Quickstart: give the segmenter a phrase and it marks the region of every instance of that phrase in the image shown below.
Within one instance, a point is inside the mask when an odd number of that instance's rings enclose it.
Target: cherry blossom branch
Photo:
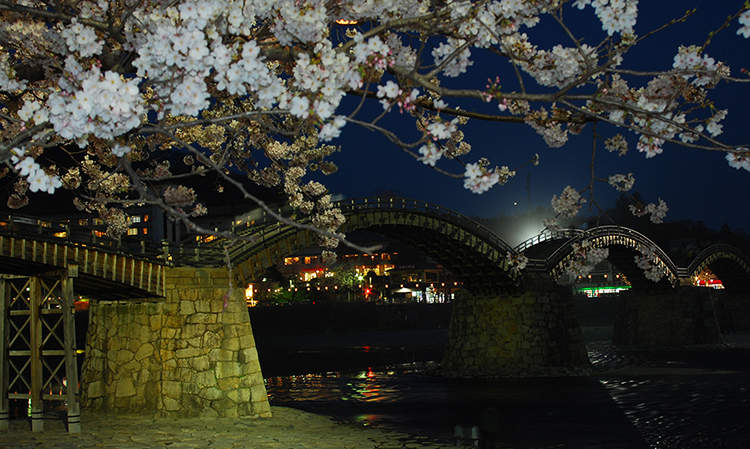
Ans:
[[[222,169],[191,144],[181,139],[167,130],[155,128],[152,128],[153,132],[160,134],[171,139],[188,150],[198,158],[201,162],[210,167],[224,179],[228,183],[232,185],[247,199],[255,203],[274,220],[298,229],[308,230],[320,235],[333,238],[339,241],[349,247],[365,253],[373,252],[379,249],[380,245],[369,247],[361,246],[351,242],[341,235],[321,229],[315,226],[303,224],[291,219],[282,216],[271,208],[262,200],[249,193],[241,183],[230,176],[226,171]],[[187,226],[197,231],[195,223],[188,224],[189,218],[183,211],[176,214]],[[208,231],[208,234],[229,238],[229,239],[240,237],[231,233],[220,232],[218,235]],[[128,171],[128,173],[134,181],[134,184],[137,188],[137,175],[131,167]],[[158,199],[158,203],[159,207],[166,206],[168,211],[177,211],[165,203],[162,199]],[[205,233],[208,230],[202,229],[198,232]]]

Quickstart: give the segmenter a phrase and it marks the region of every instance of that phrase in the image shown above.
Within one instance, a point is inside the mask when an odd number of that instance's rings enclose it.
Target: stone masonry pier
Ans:
[[[625,347],[669,347],[721,343],[722,337],[712,299],[713,289],[682,286],[673,291],[644,293],[636,291],[622,292],[619,297],[612,344]]]
[[[165,275],[166,299],[159,302],[121,303],[98,301],[91,305],[89,330],[82,376],[82,406],[91,411],[148,415],[166,417],[271,417],[270,410],[243,291],[235,290],[228,294],[228,271],[223,269],[170,268]]]
[[[495,295],[475,296],[462,290],[455,300],[445,357],[439,370],[440,374],[452,377],[533,377],[587,375],[590,364],[570,293],[557,287],[548,276],[540,274],[527,275],[524,293],[500,293]]]

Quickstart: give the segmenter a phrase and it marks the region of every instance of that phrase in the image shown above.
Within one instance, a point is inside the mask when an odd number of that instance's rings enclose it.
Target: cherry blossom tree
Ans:
[[[213,172],[279,220],[284,220],[230,175],[240,173],[261,186],[282,188],[291,207],[312,216],[312,226],[319,234],[322,247],[333,249],[343,237],[337,232],[344,219],[323,183],[309,178],[312,171],[329,175],[339,169],[330,159],[339,136],[358,127],[379,132],[418,161],[463,182],[465,188],[479,194],[512,178],[518,168],[491,164],[486,156],[471,153],[471,138],[460,129],[471,119],[532,127],[550,148],[560,147],[588,125],[594,136],[592,160],[599,140],[610,152],[627,153],[629,138],[646,158],[658,157],[665,142],[725,153],[730,167],[750,169],[749,144],[722,141],[722,122],[730,112],[712,101],[712,90],[721,83],[748,83],[747,73],[732,73],[727,63],[711,58],[710,35],[703,46],[679,46],[661,70],[645,72],[627,54],[645,38],[695,14],[676,15],[662,27],[637,36],[638,0],[433,0],[234,0],[212,1],[154,0],[0,0],[0,93],[2,97],[0,159],[7,166],[2,175],[17,178],[8,206],[20,207],[29,202],[28,192],[75,191],[77,207],[105,218],[113,235],[126,229],[128,207],[153,203],[194,230],[232,238],[232,233],[201,228],[192,218],[207,213],[193,189],[179,184],[180,178]],[[574,217],[595,180],[627,193],[634,185],[635,174],[610,173],[601,179],[592,170],[589,187],[567,187],[551,204],[560,217]],[[715,32],[736,33],[738,39],[750,37],[750,6],[740,0],[721,4],[733,7]],[[382,125],[385,114],[401,114],[413,121],[418,136]],[[551,48],[535,43],[536,27],[550,27],[567,37]],[[632,210],[659,223],[665,216],[667,205],[662,200]],[[588,17],[596,26],[589,37],[573,34],[569,21]],[[472,64],[485,64],[489,80],[480,83],[466,74]],[[155,155],[168,152],[184,155],[182,164],[164,164]],[[599,259],[607,254],[583,245],[580,252]],[[175,181],[171,188],[155,190],[150,185],[168,179]],[[529,163],[539,163],[538,155],[528,154]],[[362,111],[380,110],[373,118]],[[651,270],[644,252],[642,266]],[[555,229],[553,218],[544,224]]]

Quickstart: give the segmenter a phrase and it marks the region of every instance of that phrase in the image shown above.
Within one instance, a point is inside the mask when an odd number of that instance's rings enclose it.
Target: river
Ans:
[[[750,346],[747,335],[725,336],[725,344],[656,351],[625,351],[612,347],[607,340],[597,340],[601,335],[601,329],[588,333],[587,344],[593,369],[590,377],[526,379],[447,379],[428,375],[442,355],[446,330],[353,333],[352,332],[258,341],[258,349],[271,405],[292,407],[328,416],[338,421],[385,428],[441,442],[454,442],[454,426],[475,426],[487,409],[494,408],[499,418],[497,448],[750,448]]]

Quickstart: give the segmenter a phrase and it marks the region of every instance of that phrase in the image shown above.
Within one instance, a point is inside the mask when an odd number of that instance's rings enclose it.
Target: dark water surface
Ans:
[[[593,365],[591,377],[528,379],[446,379],[425,374],[436,365],[422,360],[439,360],[442,348],[437,346],[385,346],[313,347],[297,352],[292,347],[267,349],[258,345],[271,405],[291,407],[328,416],[336,420],[375,426],[451,443],[454,425],[476,425],[486,408],[495,407],[500,419],[498,448],[750,448],[750,345],[718,345],[671,351],[622,351],[601,342],[589,344],[589,355]],[[317,374],[287,375],[324,366],[339,370],[312,369],[306,371]]]

